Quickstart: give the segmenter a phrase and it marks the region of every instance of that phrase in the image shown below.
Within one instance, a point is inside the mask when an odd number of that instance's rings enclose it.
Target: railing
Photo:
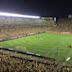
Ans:
[[[56,59],[46,57],[44,56],[39,55],[41,54],[37,55],[39,54],[33,54],[35,53],[21,51],[17,50],[13,50],[12,48],[0,48],[0,50],[10,51],[10,52],[23,54],[26,55],[34,57],[42,58],[46,60],[56,61],[54,60]]]

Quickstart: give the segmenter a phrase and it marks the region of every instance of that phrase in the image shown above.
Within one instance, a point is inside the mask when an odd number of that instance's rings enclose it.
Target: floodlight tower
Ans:
[[[56,26],[58,26],[57,20],[58,22],[58,17],[53,17],[53,19],[55,23]]]
[[[70,19],[72,19],[72,14],[69,14],[68,17]]]
[[[58,21],[57,20],[56,16],[55,18],[54,16],[54,22]]]

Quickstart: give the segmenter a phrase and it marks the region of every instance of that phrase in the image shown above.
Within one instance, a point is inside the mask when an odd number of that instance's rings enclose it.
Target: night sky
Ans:
[[[24,14],[33,15],[46,16],[52,16],[61,17],[65,17],[69,14],[72,14],[72,3],[71,5],[72,2],[68,0],[0,0],[0,11],[7,12],[15,13]]]

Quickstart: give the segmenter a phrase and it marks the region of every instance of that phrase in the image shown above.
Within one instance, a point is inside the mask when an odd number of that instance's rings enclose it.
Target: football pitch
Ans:
[[[31,52],[37,54],[39,54],[43,56],[53,58],[57,60],[57,61],[66,62],[66,60],[69,56],[71,59],[66,63],[68,63],[72,64],[72,35],[65,34],[59,35],[61,34],[55,34],[45,33],[41,33],[43,34],[32,35],[34,36],[29,36],[17,39],[7,41],[1,42],[0,43],[0,47],[9,48],[13,48],[15,50],[19,50],[27,52]]]

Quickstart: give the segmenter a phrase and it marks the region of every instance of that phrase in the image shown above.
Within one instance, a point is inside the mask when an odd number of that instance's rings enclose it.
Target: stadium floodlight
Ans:
[[[28,18],[32,18],[39,19],[40,17],[41,16],[36,16],[26,15],[18,14],[10,13],[0,12],[0,16],[4,16],[13,17],[17,17]]]

